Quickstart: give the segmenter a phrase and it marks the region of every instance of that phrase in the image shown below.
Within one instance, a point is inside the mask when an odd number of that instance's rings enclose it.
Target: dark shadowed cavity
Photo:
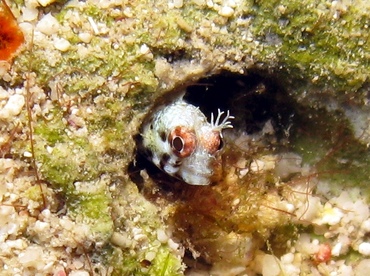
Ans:
[[[198,107],[206,116],[210,122],[212,112],[216,118],[218,110],[228,112],[236,118],[231,121],[235,131],[245,132],[251,134],[260,131],[268,120],[270,119],[278,136],[283,133],[289,123],[293,113],[293,103],[287,95],[282,86],[274,77],[263,71],[251,71],[244,74],[237,74],[226,71],[200,79],[196,82],[169,92],[158,100],[153,106],[154,111],[157,107],[167,101],[171,102],[182,95],[184,95],[184,100]],[[166,174],[161,171],[154,165],[150,161],[152,153],[142,147],[142,140],[139,132],[135,137],[137,147],[137,151],[135,159],[129,166],[129,173],[133,181],[137,184],[139,188],[143,188],[144,182],[140,174],[141,169],[146,169],[147,173],[154,179],[156,183],[169,183],[170,187],[179,181]],[[165,135],[161,134],[162,140],[166,139]]]

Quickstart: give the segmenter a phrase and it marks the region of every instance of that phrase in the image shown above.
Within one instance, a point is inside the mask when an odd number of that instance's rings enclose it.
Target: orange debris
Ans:
[[[17,23],[16,19],[8,6],[5,1],[6,0],[1,0],[0,5],[0,60],[4,60],[7,61],[11,59],[14,55],[16,51],[19,47],[24,41],[24,36],[22,32]]]

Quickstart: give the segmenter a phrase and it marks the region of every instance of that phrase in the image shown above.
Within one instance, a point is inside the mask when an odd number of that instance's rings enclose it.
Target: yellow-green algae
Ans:
[[[153,206],[138,206],[137,199],[143,200],[126,175],[127,164],[133,159],[134,144],[131,136],[137,132],[137,126],[153,99],[164,91],[157,88],[161,80],[154,75],[156,59],[173,55],[180,60],[184,57],[195,62],[205,63],[205,72],[212,73],[222,68],[237,71],[259,64],[286,79],[288,85],[299,79],[303,85],[295,91],[287,90],[299,100],[306,88],[314,94],[323,92],[340,100],[352,99],[355,103],[362,103],[366,96],[360,88],[368,81],[369,63],[369,37],[367,17],[370,9],[365,0],[350,4],[340,3],[336,6],[330,1],[240,1],[228,19],[220,15],[215,7],[210,7],[201,1],[188,2],[178,9],[169,9],[166,1],[132,1],[103,8],[90,0],[84,3],[64,2],[48,7],[63,26],[57,34],[72,43],[70,49],[52,58],[44,53],[50,45],[44,46],[37,40],[15,60],[12,70],[20,74],[13,79],[14,86],[21,83],[22,73],[29,70],[36,73],[36,82],[45,92],[49,91],[50,81],[57,80],[62,87],[61,94],[73,95],[73,104],[84,110],[80,115],[86,123],[87,132],[81,137],[74,134],[72,122],[68,122],[68,103],[58,99],[54,102],[52,118],[47,120],[39,116],[33,120],[34,128],[35,157],[40,169],[42,179],[64,196],[70,216],[96,226],[95,233],[108,249],[95,252],[104,256],[108,266],[112,266],[115,275],[136,274],[174,275],[181,272],[181,262],[166,245],[154,245],[158,253],[146,271],[141,261],[145,260],[145,249],[126,250],[110,244],[109,237],[118,229],[127,230],[121,225],[135,214],[149,217],[138,222],[138,226],[145,228],[151,244],[156,242],[155,230],[163,223],[159,214],[152,214]],[[322,149],[324,153],[335,147],[335,143],[313,145],[309,138],[316,139],[319,135],[299,136],[292,146],[301,151],[302,155]],[[256,215],[248,210],[240,210],[242,217],[232,217],[226,222],[213,215],[213,221],[225,236],[233,227],[238,231],[244,227],[242,222],[245,217]],[[88,16],[107,25],[108,33],[94,34],[90,43],[83,44],[76,35],[80,31],[91,31],[87,21]],[[327,131],[327,135],[341,135],[341,130],[327,130],[334,125],[326,119],[332,114],[325,111],[314,122],[325,122],[316,131]],[[354,156],[344,156],[350,158],[359,158],[359,153],[368,151],[351,137],[344,141],[354,147]],[[125,206],[130,206],[130,214],[120,214],[110,209],[123,198]],[[276,223],[270,228],[261,228],[257,225],[247,225],[264,237],[280,223]],[[107,78],[115,79],[117,84],[127,88],[120,90],[107,88]],[[154,57],[146,57],[140,53],[140,47],[144,44],[148,46]],[[190,207],[181,202],[177,215],[186,215]],[[132,188],[113,192],[108,187],[113,184]],[[82,58],[77,50],[80,44],[87,48],[87,54]],[[81,21],[71,27],[73,12],[81,17]],[[78,183],[93,186],[97,189],[76,189]],[[368,154],[359,163],[368,168]],[[22,151],[15,143],[13,153],[21,155]],[[198,232],[199,237],[207,238],[210,233]],[[181,76],[172,81],[176,84],[187,76]],[[95,136],[101,142],[98,146],[92,142]],[[220,197],[225,195],[216,189],[213,193]],[[342,114],[333,120],[344,120]],[[69,77],[77,71],[78,78]],[[329,172],[338,168],[328,167]],[[327,142],[333,140],[324,135]],[[18,1],[19,8],[24,4]],[[72,129],[72,135],[66,132]],[[89,107],[93,112],[86,112]],[[330,173],[331,177],[339,174]],[[180,212],[184,206],[184,214]]]

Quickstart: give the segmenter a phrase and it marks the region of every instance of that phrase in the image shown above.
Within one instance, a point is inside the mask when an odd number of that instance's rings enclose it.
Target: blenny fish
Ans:
[[[233,127],[229,120],[235,118],[227,111],[226,113],[219,110],[216,119],[212,112],[210,123],[198,107],[188,103],[181,97],[169,104],[156,109],[143,123],[141,129],[142,144],[144,154],[148,160],[152,162],[159,168],[166,173],[191,185],[209,185],[214,172],[213,166],[216,160],[216,156],[222,147],[223,143],[223,139],[222,130]]]

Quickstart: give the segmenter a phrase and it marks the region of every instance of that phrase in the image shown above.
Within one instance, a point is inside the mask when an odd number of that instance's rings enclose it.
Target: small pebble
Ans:
[[[74,270],[76,271],[72,271],[67,275],[70,276],[89,276],[90,274],[90,273],[84,270]]]
[[[6,119],[11,118],[14,116],[19,115],[25,103],[25,99],[23,95],[15,94],[13,95],[11,95],[8,100],[4,107],[1,109],[0,110],[0,118],[2,119]]]
[[[143,44],[142,46],[141,44],[140,50],[140,54],[144,55],[150,53],[150,51],[149,47],[145,44]]]
[[[174,0],[173,4],[174,2],[174,7],[177,8],[181,8],[183,5],[183,0]]]
[[[226,6],[223,6],[219,12],[219,16],[220,15],[224,17],[231,17],[234,13],[234,9],[230,7]]]
[[[93,36],[91,36],[93,35],[87,32],[83,32],[85,33],[80,33],[78,36],[81,41],[85,43],[90,43],[92,39]]]
[[[57,0],[37,0],[38,3],[44,7],[45,7],[55,2]]]
[[[25,7],[23,8],[22,9],[22,17],[24,21],[32,21],[36,19],[37,19],[38,14],[38,10],[35,8],[29,8]]]
[[[67,51],[70,47],[71,43],[70,45],[69,41],[63,38],[56,38],[54,41],[54,47],[58,50],[63,52]]]
[[[169,238],[163,229],[158,229],[157,232],[157,238],[161,243],[165,243],[167,242]]]
[[[368,242],[364,242],[360,244],[359,247],[358,251],[363,255],[368,256],[370,256],[370,243]]]
[[[60,25],[56,18],[54,17],[49,13],[44,16],[41,19],[37,24],[36,26],[36,30],[46,35],[53,35],[51,34],[57,33],[60,28]]]

